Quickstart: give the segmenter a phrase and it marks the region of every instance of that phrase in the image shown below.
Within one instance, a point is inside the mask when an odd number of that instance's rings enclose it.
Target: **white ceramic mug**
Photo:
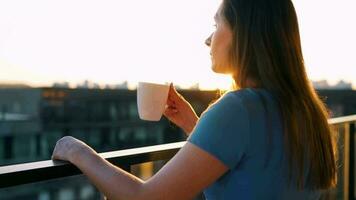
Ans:
[[[144,82],[140,82],[138,83],[137,92],[137,101],[138,111],[140,119],[150,121],[159,121],[161,118],[165,109],[166,104],[168,96],[168,94],[170,86],[169,84],[161,84]]]

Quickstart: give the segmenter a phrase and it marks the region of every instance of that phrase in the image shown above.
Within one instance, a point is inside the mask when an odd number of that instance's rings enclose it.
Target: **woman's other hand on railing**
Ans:
[[[53,152],[52,157],[53,160],[63,160],[68,161],[74,164],[74,160],[75,161],[77,156],[81,154],[85,151],[95,151],[88,146],[88,145],[81,141],[73,137],[69,136],[65,136],[57,141],[56,145]]]
[[[175,124],[184,130],[184,132],[188,135],[191,133],[195,126],[198,120],[199,119],[194,110],[188,101],[185,100],[183,96],[178,93],[174,87],[172,83],[170,86],[169,93],[167,101],[167,106],[164,115],[166,117]]]

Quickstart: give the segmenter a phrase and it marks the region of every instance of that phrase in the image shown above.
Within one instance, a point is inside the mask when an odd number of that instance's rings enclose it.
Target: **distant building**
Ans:
[[[69,82],[63,82],[59,83],[61,82],[57,82],[53,84],[53,87],[56,88],[70,88]]]
[[[128,89],[128,81],[124,81],[123,83],[114,85],[113,89],[114,88],[115,89]]]
[[[0,83],[0,88],[7,88],[5,89],[12,88],[31,88],[31,86],[24,84],[19,83],[21,84],[14,84],[4,83]]]
[[[330,87],[329,82],[328,84],[327,80],[322,80],[320,81],[313,81],[312,83],[315,89],[329,89]]]
[[[93,81],[85,80],[82,84],[78,84],[77,87],[79,89],[100,89],[100,85],[97,83],[91,82]]]
[[[92,88],[95,89],[100,89],[100,85],[97,83],[93,83],[93,84]]]
[[[41,90],[33,88],[9,88],[5,89],[0,89],[0,135],[25,134],[30,133],[37,132],[41,130],[40,116],[39,114],[41,95]]]
[[[352,83],[343,81],[344,80],[340,80],[337,84],[332,87],[335,89],[345,89],[352,90]]]
[[[200,86],[199,83],[197,83],[193,84],[193,85],[189,87],[189,89],[194,90],[200,90]]]
[[[352,90],[352,84],[351,82],[347,82],[343,80],[340,80],[337,84],[333,85],[329,85],[328,81],[326,80],[322,80],[320,81],[313,81],[312,83],[315,89],[319,90],[328,89],[335,89],[348,90]]]

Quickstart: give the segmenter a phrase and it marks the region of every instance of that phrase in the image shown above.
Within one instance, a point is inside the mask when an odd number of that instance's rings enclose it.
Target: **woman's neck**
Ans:
[[[248,78],[248,80],[247,78],[245,84],[243,88],[259,88],[261,87],[259,83],[253,79],[252,78]],[[241,88],[237,83],[236,85],[237,81],[235,80],[234,80],[234,86],[236,89]]]

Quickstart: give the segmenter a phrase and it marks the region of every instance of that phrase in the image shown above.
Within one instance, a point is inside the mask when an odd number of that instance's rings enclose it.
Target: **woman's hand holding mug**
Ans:
[[[167,106],[165,110],[164,115],[166,117],[175,124],[184,130],[187,135],[189,135],[193,130],[199,118],[196,114],[194,110],[187,100],[185,100],[183,96],[178,93],[174,87],[171,83],[167,100]]]

